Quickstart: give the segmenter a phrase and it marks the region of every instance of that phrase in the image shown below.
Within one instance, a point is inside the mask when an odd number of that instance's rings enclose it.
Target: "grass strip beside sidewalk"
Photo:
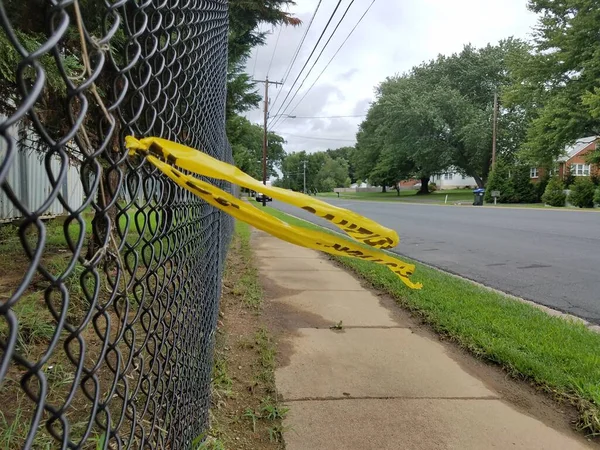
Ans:
[[[223,286],[217,331],[212,379],[211,429],[204,435],[198,436],[191,450],[221,450],[226,449],[253,450],[280,450],[284,448],[282,422],[288,410],[280,404],[275,387],[276,342],[262,316],[264,295],[251,246],[251,228],[245,223],[236,221],[235,232],[228,254],[223,280]]]
[[[375,287],[393,296],[399,304],[417,314],[437,331],[449,337],[479,357],[498,363],[512,375],[532,380],[547,391],[571,402],[577,407],[580,413],[578,428],[588,434],[600,434],[600,335],[589,330],[582,324],[551,316],[537,308],[471,282],[415,262],[407,258],[403,259],[416,265],[416,273],[411,277],[412,281],[423,283],[424,287],[421,291],[409,289],[386,267],[354,258],[334,257],[339,261],[368,281]],[[272,208],[268,208],[269,213],[291,224],[333,233],[321,227],[281,212]]]

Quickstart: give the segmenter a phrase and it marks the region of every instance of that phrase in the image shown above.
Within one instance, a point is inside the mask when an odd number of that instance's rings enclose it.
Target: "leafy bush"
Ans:
[[[503,202],[502,198],[508,192],[509,176],[508,166],[502,161],[498,161],[493,169],[490,173],[486,186],[486,190],[484,200],[488,203],[493,201],[492,194],[491,196],[492,191],[500,191],[501,196],[497,201]]]
[[[565,206],[566,196],[564,192],[564,186],[562,182],[559,178],[555,176],[549,180],[548,184],[542,197],[542,201],[546,204],[552,206],[561,207]]]
[[[600,205],[600,187],[598,187],[595,192],[594,198],[594,202],[598,205]]]
[[[530,167],[522,165],[523,166],[516,166],[510,180],[514,190],[513,203],[534,203],[538,201],[536,191],[536,186],[531,182],[530,173]]]
[[[569,195],[569,202],[575,206],[582,208],[593,208],[594,204],[595,186],[589,177],[578,177],[576,180],[571,189],[571,193]]]
[[[545,191],[549,181],[550,180],[550,176],[549,176],[546,171],[543,176],[540,177],[538,182],[535,186],[536,202],[541,202]]]
[[[498,203],[533,203],[539,200],[536,191],[536,186],[531,182],[529,174],[529,167],[524,165],[516,166],[510,166],[503,162],[498,161],[495,168],[490,174],[486,187],[485,202],[493,202],[491,191],[499,191]]]
[[[437,189],[437,185],[434,183],[430,183],[428,186],[429,192],[435,192]]]

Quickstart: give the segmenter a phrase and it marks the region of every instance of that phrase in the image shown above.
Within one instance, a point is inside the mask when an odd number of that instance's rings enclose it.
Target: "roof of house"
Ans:
[[[589,137],[580,138],[573,144],[565,147],[565,156],[561,157],[559,161],[563,162],[568,160],[576,155],[584,149],[589,145],[595,141],[600,138],[600,136],[587,136]]]

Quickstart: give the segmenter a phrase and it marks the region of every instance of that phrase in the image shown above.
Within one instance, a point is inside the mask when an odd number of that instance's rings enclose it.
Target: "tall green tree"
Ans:
[[[409,175],[421,179],[422,193],[426,193],[430,176],[453,167],[475,178],[479,186],[485,185],[491,163],[492,141],[492,119],[494,95],[510,82],[507,60],[527,53],[527,47],[520,41],[509,39],[494,46],[489,45],[481,49],[466,45],[462,52],[448,56],[443,56],[414,68],[408,73],[386,79],[378,88],[376,101],[372,106],[358,133],[355,160],[360,174],[372,179],[404,179]],[[504,108],[500,111],[500,130],[508,130],[499,137],[499,155],[512,155],[520,144],[524,132],[519,132],[520,110]]]
[[[251,54],[253,48],[264,45],[268,33],[260,30],[259,25],[299,26],[301,21],[285,10],[296,4],[293,0],[229,0],[228,76],[227,105],[227,117],[247,111],[252,108],[258,106],[261,97],[256,91],[256,85],[244,69],[247,61]]]
[[[253,177],[258,179],[262,178],[263,131],[263,128],[258,125],[252,123],[247,119],[241,116],[233,115],[227,122],[226,127],[227,135],[232,146],[233,156],[236,166]],[[278,175],[285,154],[283,146],[285,141],[282,137],[270,131],[267,136],[267,176],[269,177]]]
[[[351,146],[348,146],[335,149],[330,149],[325,152],[333,159],[337,159],[342,158],[348,163],[348,176],[350,177],[351,183],[357,182],[356,174],[356,170],[353,163],[355,147]]]
[[[600,20],[600,0],[529,0],[529,8],[540,15],[534,34],[534,45],[526,62],[512,65],[511,70],[515,75],[513,84],[507,92],[507,99],[511,104],[529,109],[530,119],[527,129],[526,140],[523,146],[523,156],[538,163],[549,167],[556,158],[561,155],[565,146],[580,137],[600,134],[600,91],[598,87],[600,76],[600,40],[598,36],[598,24]]]
[[[331,192],[334,188],[351,186],[347,159],[341,158],[334,159],[326,152],[324,156],[324,160],[322,165],[315,178],[315,187],[318,192]]]

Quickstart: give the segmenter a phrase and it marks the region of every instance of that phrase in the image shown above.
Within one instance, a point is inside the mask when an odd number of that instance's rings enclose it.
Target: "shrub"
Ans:
[[[598,205],[600,205],[600,187],[598,187],[595,192],[594,198],[594,202]]]
[[[542,198],[547,186],[550,179],[550,177],[546,172],[539,180],[535,187],[536,202],[538,202],[542,201]]]
[[[542,201],[546,204],[551,206],[560,207],[565,206],[566,196],[564,192],[564,186],[562,182],[559,178],[555,176],[549,181],[542,197]]]
[[[435,192],[437,189],[437,185],[434,183],[430,183],[428,186],[429,192]]]
[[[502,203],[505,195],[510,190],[508,186],[509,184],[509,173],[508,168],[503,161],[498,161],[495,166],[495,167],[490,173],[486,186],[486,190],[484,200],[489,203],[493,201],[491,194],[492,191],[500,191],[501,197],[497,199]]]
[[[578,177],[572,187],[569,196],[569,202],[575,206],[582,208],[593,208],[594,204],[595,186],[589,177]]]
[[[513,199],[514,203],[534,203],[538,201],[536,193],[536,186],[531,182],[530,173],[530,167],[523,165],[515,167],[510,181],[514,190],[514,195]]]

